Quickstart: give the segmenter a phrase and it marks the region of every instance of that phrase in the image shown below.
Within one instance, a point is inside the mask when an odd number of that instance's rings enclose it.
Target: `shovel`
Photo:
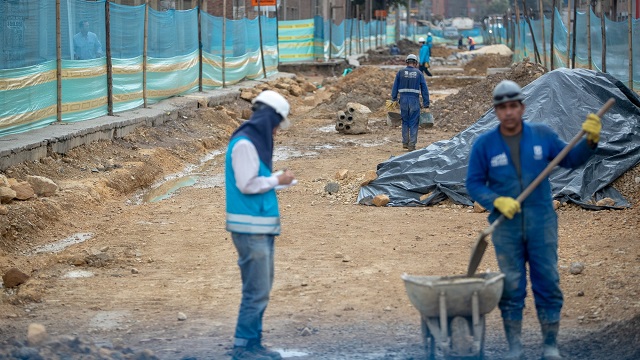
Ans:
[[[516,199],[520,205],[530,194],[551,172],[564,158],[568,153],[577,143],[586,132],[582,129],[546,167],[525,189]],[[498,218],[485,229],[481,231],[476,241],[472,251],[467,273],[467,277],[472,277],[475,273],[481,261],[488,244],[487,237],[504,221],[505,217],[502,213]],[[598,110],[597,115],[601,117],[614,105],[615,101],[612,97]]]

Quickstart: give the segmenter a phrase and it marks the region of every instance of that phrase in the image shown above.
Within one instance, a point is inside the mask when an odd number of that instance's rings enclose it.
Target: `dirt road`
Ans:
[[[54,155],[38,163],[21,165],[5,171],[5,176],[21,179],[30,174],[51,177],[60,187],[57,195],[7,204],[8,215],[1,215],[0,273],[14,266],[32,277],[16,289],[0,289],[0,357],[23,347],[29,323],[43,323],[51,339],[74,335],[110,349],[101,351],[104,359],[120,348],[149,349],[160,359],[227,359],[240,300],[240,279],[235,250],[224,225],[223,155],[228,136],[239,123],[235,117],[250,106],[243,99],[222,109],[201,109],[181,114],[179,121],[141,130],[116,142],[103,142],[75,149],[65,157]],[[265,321],[265,341],[288,357],[303,359],[414,359],[424,357],[418,312],[410,304],[400,277],[403,273],[422,275],[464,274],[475,233],[487,225],[485,214],[448,202],[426,208],[377,208],[354,204],[364,173],[390,157],[402,154],[399,129],[386,126],[382,105],[394,74],[388,70],[369,82],[381,90],[374,102],[369,134],[353,136],[339,135],[333,130],[336,98],[371,96],[341,87],[341,79],[315,92],[314,99],[292,97],[294,127],[277,136],[274,167],[292,169],[300,183],[279,193],[283,231],[276,244],[276,279]],[[640,244],[638,231],[640,198],[632,187],[633,209],[595,212],[568,205],[559,209],[561,282],[565,296],[559,349],[571,359],[638,359]],[[486,358],[499,358],[506,347],[497,310],[488,315]],[[538,359],[540,338],[531,295],[525,313],[525,342],[527,359]],[[419,147],[456,135],[436,127],[419,133]],[[490,247],[480,269],[498,270]],[[171,185],[151,194],[164,177],[175,187],[192,184],[171,192]],[[568,268],[576,261],[586,265],[581,275],[571,275]],[[326,183],[338,181],[340,192],[329,195],[324,190]],[[69,247],[38,248],[71,237]],[[340,169],[349,169],[349,178],[337,181],[334,177]],[[435,99],[444,103],[445,92]]]

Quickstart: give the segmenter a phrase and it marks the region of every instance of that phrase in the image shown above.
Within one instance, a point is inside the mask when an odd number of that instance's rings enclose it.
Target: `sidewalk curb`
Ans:
[[[141,126],[153,127],[161,125],[166,122],[178,119],[178,114],[181,110],[198,108],[198,102],[206,99],[207,104],[211,107],[232,102],[240,98],[241,88],[251,88],[258,84],[283,77],[293,78],[295,74],[279,72],[266,78],[255,80],[248,80],[223,88],[193,93],[163,100],[146,108],[138,108],[118,113],[113,116],[102,116],[94,119],[72,123],[54,123],[48,126],[23,133],[6,135],[0,138],[0,172],[12,166],[29,161],[37,161],[46,157],[51,153],[64,154],[76,147],[101,140],[111,140],[125,136]]]

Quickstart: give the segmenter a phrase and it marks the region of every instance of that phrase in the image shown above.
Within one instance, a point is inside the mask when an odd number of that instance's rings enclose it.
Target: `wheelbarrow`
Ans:
[[[420,312],[422,335],[429,360],[436,359],[436,354],[442,354],[444,359],[460,358],[469,359],[483,359],[485,326],[485,315],[495,308],[502,296],[504,273],[479,273],[472,277],[462,276],[422,276],[402,275],[408,296],[412,304]]]

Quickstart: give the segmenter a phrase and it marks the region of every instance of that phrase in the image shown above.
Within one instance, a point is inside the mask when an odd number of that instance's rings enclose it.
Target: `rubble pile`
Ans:
[[[501,81],[505,79],[513,80],[521,86],[525,86],[543,75],[547,70],[538,64],[532,63],[526,59],[521,62],[512,64],[511,70],[507,72],[490,75],[485,79],[461,89],[458,93],[447,96],[445,99],[436,102],[431,106],[435,121],[435,126],[446,131],[451,131],[458,132],[465,129],[477,121],[484,113],[490,109],[492,105],[491,94],[487,89],[492,89]]]
[[[488,54],[490,55],[475,56],[472,60],[465,64],[464,69],[465,74],[470,75],[485,75],[487,71],[487,68],[505,68],[510,67],[513,58],[509,55],[504,55]]]
[[[387,70],[376,67],[362,66],[357,68],[343,78],[337,78],[327,84],[330,88],[333,94],[330,99],[323,104],[319,106],[319,110],[326,110],[330,112],[336,112],[340,110],[344,110],[349,102],[357,102],[371,109],[377,109],[383,106],[385,101],[390,98],[390,96],[396,71],[387,69]]]
[[[252,88],[242,88],[240,97],[245,100],[250,102],[261,92],[265,90],[272,90],[278,92],[290,101],[293,98],[305,98],[309,93],[313,93],[317,90],[317,86],[303,78],[297,77],[290,78],[282,77],[268,82],[259,84]]]

